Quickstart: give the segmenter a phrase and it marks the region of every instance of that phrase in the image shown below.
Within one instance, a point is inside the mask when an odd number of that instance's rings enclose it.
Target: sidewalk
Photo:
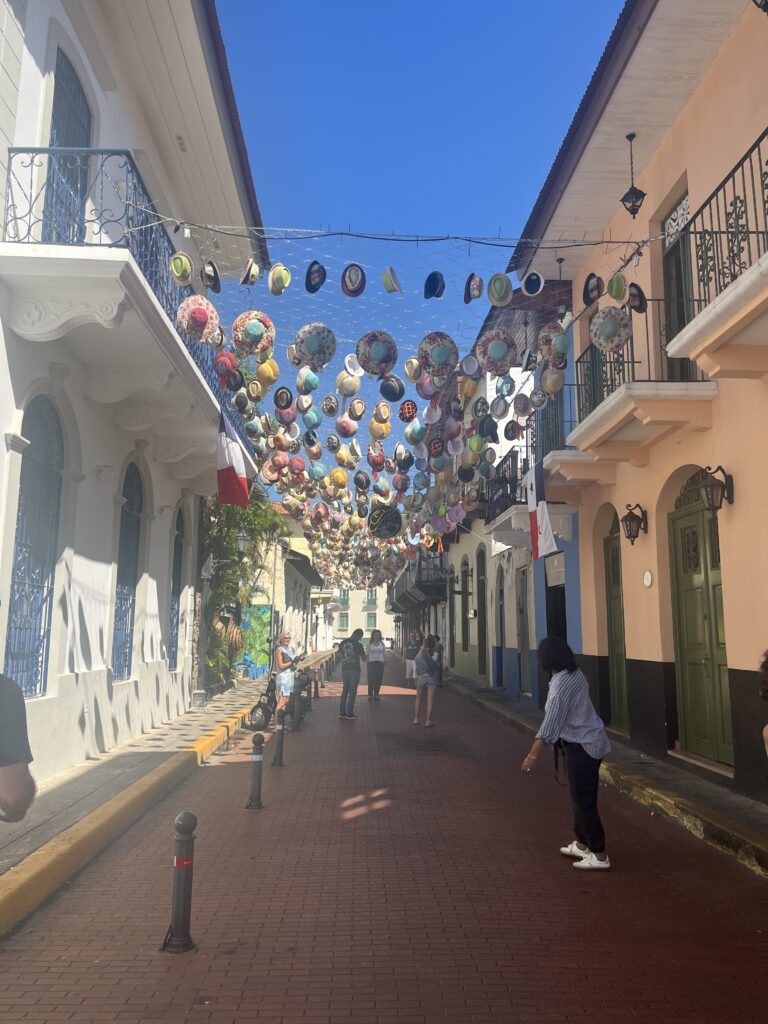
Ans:
[[[267,737],[262,811],[244,809],[249,789],[251,737],[245,734],[150,811],[0,945],[0,1018],[4,1024],[112,1024],[550,1024],[758,1024],[765,1021],[766,885],[750,871],[609,787],[601,788],[601,809],[608,833],[613,867],[609,873],[581,875],[557,850],[571,830],[567,792],[545,770],[524,777],[517,770],[528,740],[448,690],[437,692],[435,730],[413,728],[413,692],[396,686],[400,666],[389,658],[382,702],[368,702],[362,687],[355,721],[338,720],[338,685],[328,684],[298,734],[287,733],[283,769],[270,768],[274,736]],[[174,818],[183,809],[198,815],[191,931],[198,948],[179,957],[157,952],[169,922]]]
[[[731,854],[756,873],[768,878],[768,805],[734,792],[693,772],[677,766],[673,761],[654,758],[632,747],[610,731],[612,751],[602,766],[600,778],[653,811],[672,819],[698,837]],[[542,712],[530,702],[512,700],[504,693],[490,690],[449,671],[445,675],[444,685],[500,720],[533,738],[543,717]]]

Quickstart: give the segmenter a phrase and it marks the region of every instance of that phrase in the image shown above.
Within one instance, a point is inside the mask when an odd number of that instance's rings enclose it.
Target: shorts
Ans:
[[[435,690],[437,686],[437,680],[434,676],[427,674],[417,675],[416,682],[416,691],[431,690]]]
[[[282,697],[289,697],[293,692],[294,685],[291,681],[287,683],[281,683],[277,685],[278,694]]]
[[[417,675],[415,659],[406,659],[405,663],[406,667],[405,679],[415,679]]]

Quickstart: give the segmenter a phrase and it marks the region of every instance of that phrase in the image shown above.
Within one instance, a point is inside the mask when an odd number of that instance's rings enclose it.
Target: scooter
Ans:
[[[266,690],[260,697],[257,703],[251,708],[248,721],[248,727],[254,730],[264,729],[268,727],[275,713],[277,703],[276,688],[276,673],[270,673]]]

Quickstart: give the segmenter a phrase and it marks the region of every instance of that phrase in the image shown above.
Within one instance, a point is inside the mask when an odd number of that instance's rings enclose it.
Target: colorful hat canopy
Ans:
[[[362,336],[357,343],[356,350],[357,360],[365,372],[377,377],[382,377],[389,373],[397,362],[398,351],[395,342],[389,334],[381,330],[373,330]]]
[[[336,338],[332,330],[320,322],[303,325],[297,333],[294,340],[296,358],[301,365],[306,365],[315,371],[319,371],[331,361],[336,351]]]
[[[195,294],[189,296],[183,300],[178,309],[176,319],[177,324],[181,331],[194,340],[205,342],[217,332],[219,327],[219,318],[216,309],[207,299],[200,295]]]
[[[432,378],[447,378],[455,368],[459,359],[457,346],[453,339],[447,334],[442,332],[431,332],[424,337],[418,346],[418,357],[420,366],[430,374]]]
[[[232,339],[235,347],[246,354],[261,357],[262,361],[268,358],[272,354],[276,332],[273,322],[265,313],[255,310],[248,310],[237,317],[232,326]]]
[[[603,352],[617,352],[624,348],[632,337],[631,317],[623,307],[607,307],[597,311],[590,324],[590,342]]]
[[[481,368],[485,371],[495,376],[502,376],[506,374],[517,359],[517,348],[514,340],[509,332],[498,328],[484,332],[477,341],[476,348],[476,355]]]

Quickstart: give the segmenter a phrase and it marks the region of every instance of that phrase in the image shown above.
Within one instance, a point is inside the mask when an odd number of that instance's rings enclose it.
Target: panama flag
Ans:
[[[246,477],[244,459],[240,444],[228,419],[222,413],[220,417],[217,456],[217,479],[218,499],[220,504],[233,504],[244,508],[248,506],[249,496],[249,485]]]
[[[526,475],[527,502],[529,514],[533,558],[537,559],[558,551],[550,520],[544,490],[543,462],[538,462]]]

